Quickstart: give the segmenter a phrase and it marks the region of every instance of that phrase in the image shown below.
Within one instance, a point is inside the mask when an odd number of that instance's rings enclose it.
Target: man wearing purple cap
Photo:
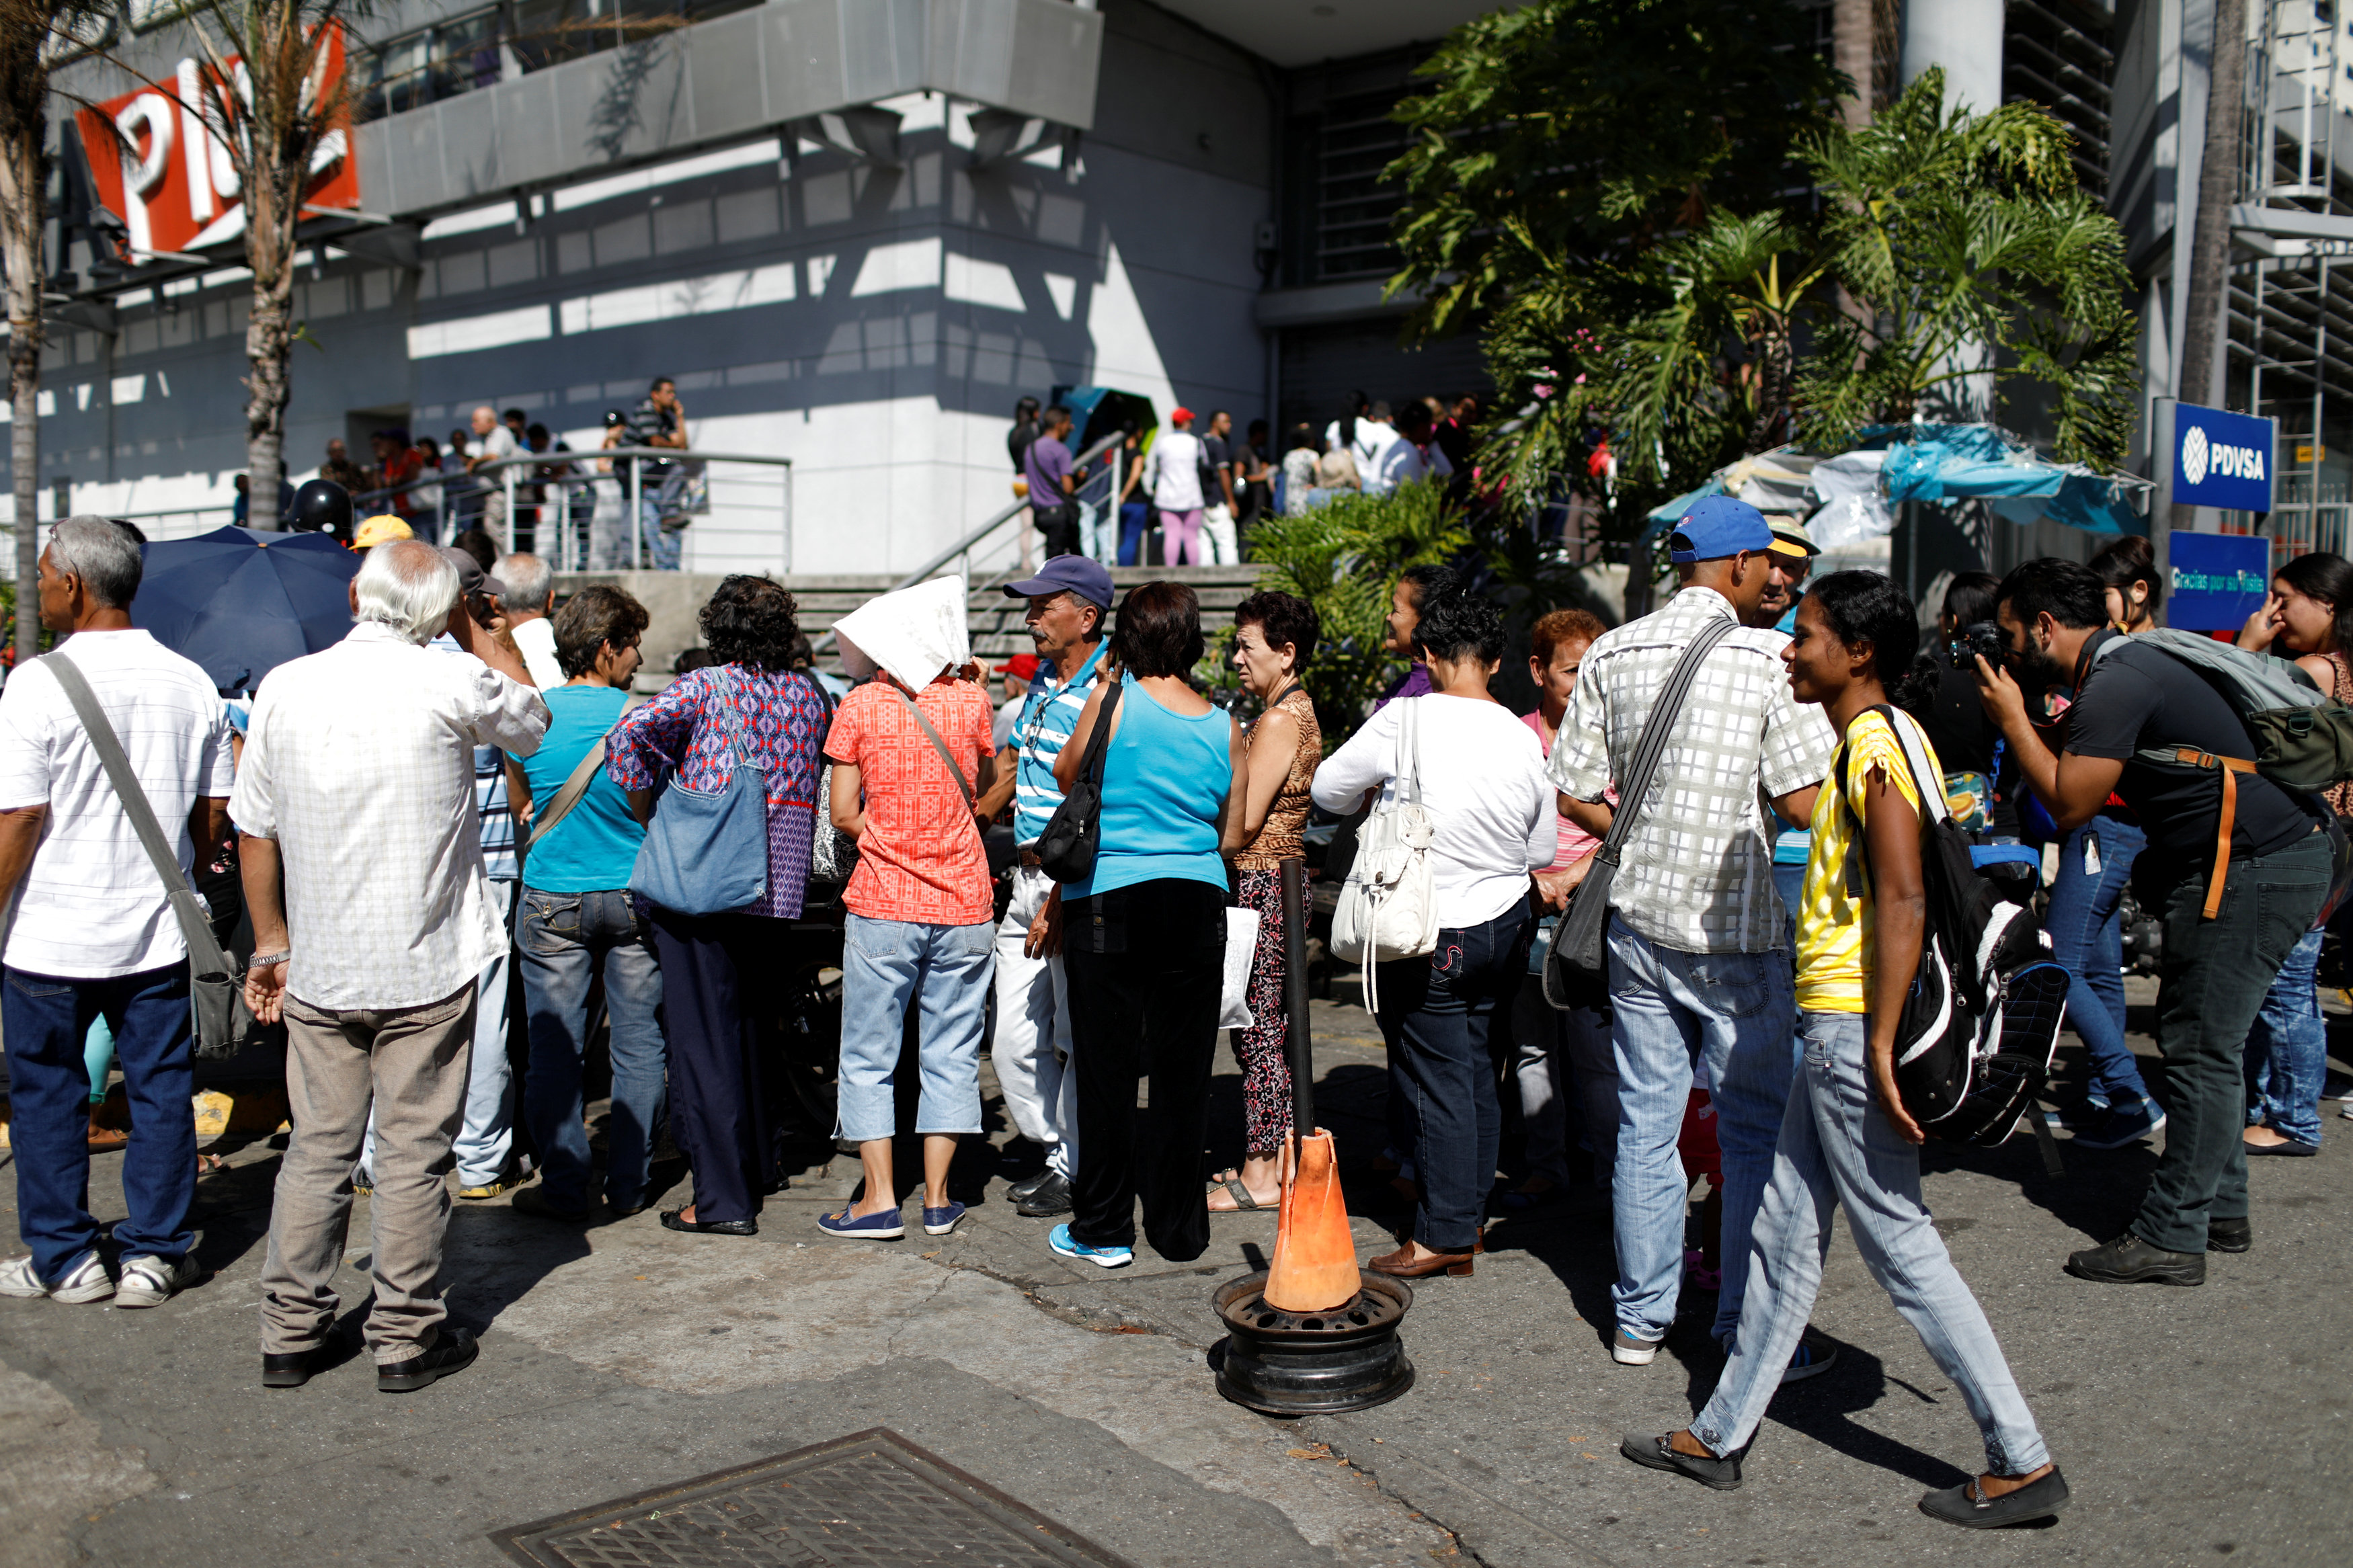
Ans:
[[[1733,626],[1704,658],[1669,730],[1666,746],[1625,840],[1610,893],[1609,952],[1621,1120],[1612,1191],[1618,1277],[1612,1357],[1621,1364],[1648,1365],[1674,1320],[1683,1265],[1686,1184],[1676,1146],[1694,1079],[1712,1097],[1724,1175],[1722,1279],[1713,1332],[1726,1345],[1737,1328],[1746,1280],[1750,1231],[1767,1184],[1794,1070],[1794,993],[1787,921],[1772,879],[1773,826],[1760,810],[1760,794],[1788,823],[1806,823],[1837,742],[1820,709],[1795,704],[1779,654],[1788,639],[1768,627],[1746,627],[1767,587],[1773,531],[1754,506],[1718,495],[1692,505],[1669,542],[1681,589],[1664,609],[1605,634],[1589,647],[1548,765],[1564,813],[1590,833],[1607,834],[1613,816],[1604,792],[1624,784],[1663,686],[1688,647],[1715,623]],[[1789,1375],[1805,1377],[1828,1366],[1826,1348],[1801,1344]]]
[[[1039,663],[1008,744],[997,758],[997,784],[976,806],[984,823],[1012,801],[1018,849],[1011,899],[997,933],[997,1025],[992,1056],[1010,1121],[1045,1153],[1044,1168],[1011,1190],[1019,1213],[1034,1217],[1069,1213],[1076,1159],[1075,1075],[1070,1070],[1071,1028],[1060,946],[1060,887],[1040,868],[1035,845],[1063,798],[1052,767],[1087,701],[1101,665],[1104,624],[1113,595],[1109,570],[1082,554],[1051,557],[1034,578],[1005,584],[1006,595],[1029,599],[1027,622]]]

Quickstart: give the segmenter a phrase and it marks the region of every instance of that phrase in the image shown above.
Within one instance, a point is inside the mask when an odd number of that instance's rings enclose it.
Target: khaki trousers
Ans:
[[[374,1107],[375,1128],[371,1251],[374,1301],[364,1332],[377,1364],[404,1361],[431,1347],[445,1312],[440,1276],[449,1200],[445,1181],[467,1091],[477,991],[471,980],[442,1001],[406,1008],[336,1010],[317,1008],[289,994],[283,1009],[289,1033],[286,1069],[292,1134],[276,1184],[261,1308],[263,1353],[295,1353],[318,1343],[331,1331],[340,1300],[332,1285],[343,1251],[353,1194],[351,1180]]]

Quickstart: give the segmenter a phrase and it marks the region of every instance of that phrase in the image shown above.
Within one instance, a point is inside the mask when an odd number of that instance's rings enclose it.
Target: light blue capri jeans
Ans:
[[[2047,1462],[2045,1447],[1982,1310],[1957,1271],[1922,1200],[1918,1149],[1902,1140],[1873,1100],[1864,1063],[1867,1022],[1862,1015],[1807,1011],[1800,1016],[1801,1068],[1782,1123],[1771,1179],[1752,1232],[1747,1288],[1732,1354],[1712,1397],[1690,1430],[1718,1457],[1736,1453],[1749,1443],[1780,1383],[1815,1303],[1831,1237],[1833,1204],[1842,1204],[1864,1264],[1957,1389],[1983,1432],[1989,1471],[2008,1477],[2028,1473]]]
[[[996,924],[939,925],[871,919],[846,915],[837,1136],[860,1142],[894,1137],[896,1130],[895,1090],[906,1011],[911,1004],[920,1008],[919,1047],[921,1090],[916,1132],[943,1135],[976,1133],[982,1129],[977,1065],[993,973]]]

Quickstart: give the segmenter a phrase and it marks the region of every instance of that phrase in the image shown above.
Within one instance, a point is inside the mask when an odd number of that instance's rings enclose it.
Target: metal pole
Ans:
[[[505,521],[507,531],[506,550],[512,553],[520,545],[520,522],[516,501],[516,468],[510,467],[502,469],[501,476],[505,500]]]
[[[645,570],[644,543],[640,510],[641,459],[630,458],[629,473],[628,525],[632,542],[632,557],[636,570]]]
[[[1280,892],[1286,963],[1286,1052],[1293,1085],[1294,1134],[1312,1134],[1316,1129],[1307,966],[1307,923],[1304,859],[1293,856],[1281,861]]]
[[[789,577],[794,569],[792,499],[792,468],[788,461],[782,468],[783,509],[782,521],[783,545],[782,553],[782,573]]]

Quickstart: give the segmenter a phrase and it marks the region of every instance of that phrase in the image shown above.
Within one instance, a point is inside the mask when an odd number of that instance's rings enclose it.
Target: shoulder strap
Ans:
[[[895,684],[886,682],[889,689],[907,706],[951,773],[970,807],[976,804],[976,799],[973,785],[966,779],[949,749],[917,703]]]
[[[39,662],[49,669],[72,705],[129,818],[166,890],[193,961],[203,959],[222,972],[230,967],[160,825],[116,734],[82,673],[60,650],[43,657]]]
[[[1107,764],[1106,752],[1113,719],[1122,697],[1124,682],[1112,679],[1107,684],[1104,704],[1099,711],[1079,776],[1091,779],[1099,788]]]
[[[1422,697],[1401,700],[1397,705],[1400,710],[1400,723],[1393,768],[1399,785],[1397,799],[1402,803],[1420,805],[1421,797],[1419,784],[1418,709]]]
[[[606,758],[606,739],[600,737],[568,776],[550,801],[545,814],[536,817],[528,829],[528,843],[536,847],[577,805],[592,784]]]
[[[1612,868],[1618,864],[1624,841],[1629,837],[1687,693],[1707,655],[1736,628],[1736,622],[1716,617],[1698,632],[1672,669],[1649,716],[1631,759],[1627,778],[1622,781],[1610,827],[1599,852]]]

